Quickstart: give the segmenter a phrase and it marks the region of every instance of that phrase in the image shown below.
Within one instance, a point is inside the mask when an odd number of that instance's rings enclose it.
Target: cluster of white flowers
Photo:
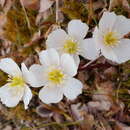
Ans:
[[[84,23],[79,20],[73,20],[69,22],[67,31],[68,35],[63,29],[58,29],[49,34],[48,38],[46,42],[46,49],[39,53],[40,64],[34,64],[28,69],[23,62],[21,65],[21,71],[18,66],[13,60],[9,58],[5,58],[0,60],[0,69],[4,71],[4,72],[8,74],[8,79],[6,84],[0,88],[0,98],[2,103],[9,107],[13,107],[17,105],[22,99],[26,110],[29,103],[32,98],[32,94],[31,90],[29,86],[34,87],[43,87],[39,93],[39,97],[43,102],[47,104],[52,103],[57,103],[62,100],[64,94],[67,98],[71,100],[75,99],[78,95],[82,93],[83,86],[81,82],[73,77],[77,74],[77,70],[80,62],[79,54],[80,55],[89,60],[93,60],[97,58],[102,55],[108,59],[113,61],[117,63],[121,63],[125,62],[130,59],[130,39],[123,37],[130,32],[130,19],[128,19],[123,16],[118,16],[113,12],[105,12],[99,22],[99,26],[95,27],[94,33],[92,38],[84,39],[88,31],[88,25]]]

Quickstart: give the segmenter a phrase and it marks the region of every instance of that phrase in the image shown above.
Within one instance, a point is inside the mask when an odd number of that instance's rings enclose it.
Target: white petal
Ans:
[[[74,60],[77,67],[77,70],[80,63],[80,59],[78,55],[73,55]]]
[[[59,56],[58,52],[54,49],[47,49],[47,50],[40,52],[39,55],[40,60],[41,64],[48,66],[53,65],[59,65]]]
[[[103,45],[101,48],[101,54],[106,58],[114,62],[117,61],[117,55],[116,57],[115,53],[111,47],[108,47]]]
[[[32,93],[30,88],[28,88],[30,87],[26,85],[24,91],[23,100],[25,109],[27,109],[30,101],[32,98]]]
[[[121,16],[117,16],[117,20],[116,21],[113,29],[117,31],[122,37],[130,32],[130,19],[127,19],[126,17],[119,15]]]
[[[77,40],[80,40],[84,38],[85,37],[87,33],[89,28],[87,24],[84,23],[80,20],[78,20],[74,19],[76,20],[71,20],[68,24],[68,34],[71,36],[73,36],[71,37]]]
[[[40,87],[46,84],[46,79],[45,74],[46,76],[45,68],[43,66],[36,64],[32,65],[29,69],[29,70],[35,77],[36,81],[31,83],[32,86],[35,87],[39,87],[40,85]]]
[[[72,79],[68,79],[66,82],[64,87],[63,88],[63,92],[66,97],[71,100],[75,99],[78,95],[82,93],[82,89],[83,87],[82,83],[78,80],[74,78],[70,78]]]
[[[52,48],[58,49],[63,47],[63,45],[65,42],[65,41],[68,37],[67,33],[63,30],[62,29],[58,29],[54,31],[49,34],[46,42],[47,49]]]
[[[119,44],[119,45],[114,48],[113,50],[117,58],[115,59],[118,59],[114,62],[121,63],[125,62],[129,60],[130,60],[130,40],[128,39],[122,39]]]
[[[22,98],[24,93],[24,85],[23,87],[19,86],[15,86],[13,87],[9,85],[11,84],[7,84],[3,86],[0,88],[0,96],[1,102],[7,106],[8,107],[15,107],[19,102]]]
[[[86,39],[81,42],[80,46],[81,50],[80,51],[80,55],[87,59],[92,60],[96,59],[99,55],[99,52],[96,48],[96,44],[93,38],[88,38],[90,39]]]
[[[130,40],[128,39],[122,39],[120,42],[120,43],[113,47],[108,47],[102,46],[101,51],[102,55],[108,59],[112,61],[120,64],[121,63],[128,61],[130,58],[130,52],[129,54],[130,48]]]
[[[104,46],[104,44],[101,48],[101,54],[106,58],[114,62],[115,62],[119,63],[117,62],[118,60],[116,54],[114,50],[114,47]]]
[[[5,59],[1,59],[0,62],[0,69],[4,71],[6,73],[12,76],[21,75],[21,73],[20,69],[16,63],[10,58],[3,58]]]
[[[45,87],[44,87],[40,90],[39,95],[39,97],[42,101],[43,102],[47,104],[52,103],[57,103],[62,100],[63,96],[62,88],[61,90],[60,87],[54,86],[48,86],[50,87],[47,86]]]
[[[41,87],[41,84],[39,84],[39,80],[38,82],[35,76],[35,74],[34,74],[30,71],[28,70],[24,63],[22,63],[21,66],[22,71],[24,80],[33,87]]]
[[[104,12],[102,17],[101,18],[99,22],[99,29],[103,30],[101,31],[110,30],[110,32],[112,28],[113,30],[113,25],[114,25],[117,17],[115,13],[113,12]]]
[[[105,44],[101,41],[103,41],[103,36],[102,38],[103,32],[100,31],[102,30],[98,30],[100,29],[96,26],[93,33],[93,38],[96,45],[96,49],[98,52],[101,48],[103,44],[104,45]]]
[[[73,58],[73,57],[68,54],[63,54],[61,57],[61,65],[62,69],[64,72],[65,73],[70,76],[75,76],[77,73],[77,67]]]

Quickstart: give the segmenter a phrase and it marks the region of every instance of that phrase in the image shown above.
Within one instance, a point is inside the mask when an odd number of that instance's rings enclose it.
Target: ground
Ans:
[[[82,81],[84,86],[82,94],[78,96],[75,100],[71,101],[64,98],[60,103],[47,105],[43,103],[39,100],[38,96],[39,89],[32,88],[33,94],[33,98],[30,103],[29,108],[25,111],[22,102],[14,108],[8,108],[0,103],[0,129],[3,130],[130,130],[130,65],[130,61],[119,65],[108,60],[103,57],[101,57],[83,69],[83,65],[90,62],[81,57],[81,61],[76,78]],[[41,50],[45,49],[45,41],[49,33],[60,26],[64,29],[66,29],[68,22],[73,19],[80,19],[84,22],[88,24],[90,28],[87,37],[91,37],[93,29],[97,24],[102,15],[105,10],[113,11],[117,14],[123,15],[130,19],[130,0],[58,0],[43,0],[44,4],[38,0],[0,0],[0,58],[9,57],[14,59],[19,65],[23,62],[29,67],[31,65],[35,63],[39,63],[38,54]],[[4,85],[8,78],[6,74],[0,71],[0,86]],[[45,6],[40,6],[48,3],[45,2],[49,2],[49,4]],[[130,38],[130,33],[126,37]]]

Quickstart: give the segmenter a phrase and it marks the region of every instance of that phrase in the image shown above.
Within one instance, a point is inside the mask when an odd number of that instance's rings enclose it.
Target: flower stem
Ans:
[[[58,23],[58,21],[59,17],[58,19],[59,13],[59,0],[56,0],[56,23]]]
[[[102,56],[101,54],[100,56],[93,60],[92,60],[81,67],[81,69],[84,69],[85,68],[94,62]]]

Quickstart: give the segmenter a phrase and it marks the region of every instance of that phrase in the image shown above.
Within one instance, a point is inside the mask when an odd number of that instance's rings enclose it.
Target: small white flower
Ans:
[[[39,85],[41,86],[45,86],[40,90],[39,95],[39,97],[43,102],[47,104],[52,103],[56,103],[63,99],[63,95],[64,95],[69,99],[71,100],[76,98],[82,91],[82,83],[78,80],[72,77],[75,76],[77,73],[77,68],[75,63],[72,57],[68,54],[64,54],[60,57],[58,53],[55,49],[49,49],[39,53],[39,55],[40,61],[42,65],[35,64],[30,67],[29,71],[34,74],[37,80],[38,85],[36,84],[34,85],[32,84],[33,87],[35,87]]]
[[[27,77],[29,76],[29,72],[26,67],[24,63],[22,63],[22,72],[18,66],[12,59],[8,58],[5,58],[0,60],[0,69],[4,71],[4,72],[8,74],[8,79],[7,81],[8,83],[1,87],[0,88],[0,96],[1,102],[7,106],[8,107],[15,107],[19,102],[19,101],[23,100],[25,109],[29,108],[28,107],[28,105],[32,97],[32,95],[31,91],[29,87],[26,83],[28,83],[28,81]],[[31,75],[30,76],[31,78]]]
[[[118,63],[122,63],[125,62],[130,59],[130,39],[124,38],[124,36],[130,32],[130,19],[125,18],[124,16],[120,15],[117,16],[114,12],[104,12],[102,17],[99,22],[99,27],[96,27],[94,33],[94,37],[97,49],[100,50],[102,55],[108,59]]]
[[[60,54],[67,53],[73,56],[73,57],[75,61],[77,66],[78,66],[80,61],[79,56],[80,55],[87,59],[92,60],[94,60],[98,55],[98,51],[96,49],[94,42],[92,38],[86,39],[84,39],[88,31],[88,25],[82,22],[80,21],[82,20],[73,20],[69,22],[68,27],[68,34],[63,30],[62,29],[58,29],[54,31],[48,35],[48,38],[46,42],[47,49],[51,48],[55,48]]]

